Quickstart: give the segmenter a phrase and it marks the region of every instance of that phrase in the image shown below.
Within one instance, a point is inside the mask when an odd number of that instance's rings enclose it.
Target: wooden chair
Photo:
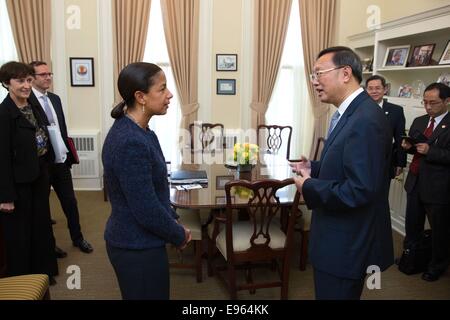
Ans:
[[[189,126],[189,130],[191,137],[191,153],[198,151],[203,152],[213,152],[217,149],[223,149],[223,144],[224,128],[223,124],[217,123],[214,124],[210,123],[191,123]]]
[[[202,242],[203,239],[202,234],[202,226],[200,218],[200,214],[199,210],[189,209],[176,209],[177,213],[179,216],[179,223],[191,230],[192,242],[194,246],[195,257],[194,258],[194,263],[185,263],[183,257],[184,253],[182,251],[179,256],[180,262],[171,262],[170,265],[171,268],[187,269],[194,269],[196,272],[196,278],[198,283],[202,282],[202,275],[203,271],[202,264],[202,255],[203,251]]]
[[[257,128],[257,143],[259,147],[265,149],[269,153],[274,154],[278,154],[283,147],[286,146],[286,159],[290,160],[289,159],[290,155],[290,147],[292,132],[292,126],[264,125],[259,125]],[[285,145],[283,143],[284,137],[287,140]]]
[[[7,264],[6,257],[6,251],[4,241],[2,221],[0,219],[0,300],[50,300],[49,285],[49,279],[47,275],[43,274],[26,275],[10,277],[5,277]]]
[[[242,180],[229,182],[225,186],[227,203],[225,214],[214,217],[214,228],[210,242],[217,248],[217,252],[226,260],[225,265],[215,264],[215,257],[208,257],[213,274],[217,274],[225,283],[229,290],[231,299],[236,299],[238,290],[249,290],[251,294],[255,293],[256,289],[276,287],[281,287],[281,299],[288,299],[289,274],[293,231],[300,196],[297,192],[291,212],[287,212],[286,225],[282,224],[279,219],[282,210],[279,199],[276,194],[278,190],[294,183],[292,178],[282,181],[270,179],[252,182]],[[250,196],[248,202],[242,209],[246,211],[249,217],[248,221],[234,221],[236,205],[232,203],[232,189],[237,187],[250,189]],[[267,279],[255,282],[253,276],[253,267],[267,265],[278,272],[279,280],[271,281]],[[244,269],[246,273],[246,283],[237,284],[236,273],[237,269]],[[214,250],[209,250],[210,254]]]
[[[325,143],[326,142],[325,138],[321,137],[320,136],[317,140],[315,148],[315,151],[312,160],[317,161],[319,160]]]
[[[312,211],[308,209],[306,205],[300,205],[299,208],[300,213],[300,217],[297,227],[301,234],[300,254],[299,269],[303,271],[306,269],[308,249],[308,245],[310,228],[311,223]],[[325,143],[325,139],[323,137],[319,137],[316,142],[314,154],[312,160],[316,161],[319,160]]]
[[[3,231],[2,221],[0,218],[0,278],[5,277],[6,275],[6,251],[4,238]]]

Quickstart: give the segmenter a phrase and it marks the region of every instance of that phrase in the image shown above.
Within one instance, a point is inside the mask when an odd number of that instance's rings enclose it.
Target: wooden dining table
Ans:
[[[254,165],[250,172],[239,172],[235,163],[191,164],[183,164],[176,169],[189,170],[203,170],[207,173],[208,185],[202,185],[202,189],[186,190],[177,190],[175,185],[171,183],[170,194],[170,200],[172,205],[176,208],[207,209],[222,209],[226,207],[225,191],[224,186],[226,182],[234,180],[247,180],[252,181],[268,179],[273,179],[282,180],[291,178],[295,175],[290,167],[286,158],[276,155],[268,154],[262,154],[259,158],[258,163]],[[276,192],[280,202],[280,206],[289,207],[293,202],[296,191],[296,185],[292,184]],[[232,202],[236,207],[248,205],[249,194],[242,190],[234,190],[232,197]]]

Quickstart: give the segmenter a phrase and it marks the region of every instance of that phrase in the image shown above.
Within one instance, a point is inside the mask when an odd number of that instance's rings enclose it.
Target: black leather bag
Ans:
[[[405,274],[410,275],[420,273],[426,270],[428,265],[431,260],[432,249],[431,234],[431,230],[425,230],[422,235],[420,240],[416,243],[410,246],[409,248],[405,248],[403,252],[398,265],[398,269]]]

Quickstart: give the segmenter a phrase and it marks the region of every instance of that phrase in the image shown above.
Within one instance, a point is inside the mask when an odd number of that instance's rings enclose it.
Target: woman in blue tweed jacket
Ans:
[[[119,75],[118,88],[124,101],[114,108],[111,114],[116,120],[105,140],[102,155],[105,179],[112,209],[111,215],[107,222],[105,233],[106,246],[108,255],[117,277],[123,299],[169,299],[169,268],[166,250],[166,243],[171,243],[182,250],[191,239],[189,230],[177,223],[177,215],[170,207],[169,190],[165,160],[157,136],[148,127],[148,122],[153,115],[162,115],[166,114],[170,100],[173,96],[166,86],[166,78],[163,72],[158,66],[148,63],[132,63],[124,68]]]

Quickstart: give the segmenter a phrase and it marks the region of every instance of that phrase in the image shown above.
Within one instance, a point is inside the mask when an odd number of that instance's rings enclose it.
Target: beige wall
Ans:
[[[65,46],[67,58],[67,76],[70,72],[69,57],[94,57],[94,65],[95,87],[70,87],[70,76],[68,76],[67,91],[67,124],[70,130],[101,130],[101,108],[98,76],[98,64],[102,62],[98,60],[99,42],[97,21],[97,2],[90,0],[65,0],[65,8],[74,5],[79,6],[81,11],[81,28],[73,30],[66,29],[65,36]],[[70,17],[66,14],[66,18]]]
[[[213,64],[212,68],[213,72],[211,88],[212,91],[211,120],[214,123],[218,122],[223,123],[226,128],[240,128],[240,120],[241,96],[240,87],[242,64],[241,54],[242,44],[242,25],[243,19],[242,4],[242,0],[213,0],[213,41],[212,46]],[[238,54],[238,72],[216,72],[215,59],[216,54]],[[216,95],[216,79],[236,79],[236,95]]]
[[[343,45],[347,44],[347,37],[351,35],[369,31],[367,24],[370,14],[367,13],[367,8],[372,5],[378,6],[380,9],[380,23],[384,23],[401,18],[448,5],[450,5],[450,0],[412,0],[394,0],[339,0],[338,9],[337,29],[336,38],[337,44]]]
[[[247,108],[247,105],[243,106],[241,96],[241,86],[243,66],[242,62],[243,40],[243,25],[248,22],[248,17],[244,17],[242,0],[214,0],[212,11],[212,45],[211,52],[212,58],[212,83],[199,85],[209,85],[211,92],[211,105],[203,105],[202,108],[211,108],[211,122],[222,122],[227,128],[238,128],[241,124],[241,108]],[[336,43],[347,44],[347,36],[367,31],[367,20],[369,16],[366,12],[369,5],[379,5],[381,16],[381,23],[383,23],[450,4],[450,0],[437,0],[419,1],[397,0],[394,7],[391,1],[385,0],[338,0],[338,14],[335,37]],[[98,59],[99,45],[97,2],[90,0],[65,0],[65,7],[72,5],[78,5],[81,10],[81,30],[65,30],[65,45],[67,60],[71,57],[94,57],[95,63],[95,71],[99,71],[99,64],[103,62]],[[70,130],[102,130],[102,109],[100,96],[99,73],[95,74],[96,86],[92,88],[80,88],[72,87],[67,82],[67,120]],[[215,72],[215,57],[216,53],[238,53],[238,72]],[[237,80],[237,94],[233,96],[216,95],[216,82],[217,78],[229,78]],[[67,74],[69,74],[69,66],[67,62]]]

